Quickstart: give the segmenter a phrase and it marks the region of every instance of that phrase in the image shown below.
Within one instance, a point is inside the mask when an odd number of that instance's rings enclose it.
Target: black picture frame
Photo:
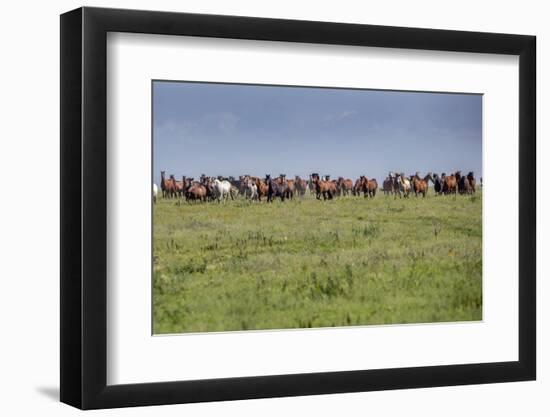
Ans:
[[[534,380],[536,376],[536,39],[532,36],[334,23],[228,16],[94,8],[84,7],[61,15],[61,298],[61,361],[60,386],[61,401],[82,409],[89,409],[337,393]],[[107,386],[107,307],[107,179],[106,42],[108,32],[122,32],[328,44],[517,55],[519,59],[519,274],[519,361],[504,362],[282,375],[119,385]]]

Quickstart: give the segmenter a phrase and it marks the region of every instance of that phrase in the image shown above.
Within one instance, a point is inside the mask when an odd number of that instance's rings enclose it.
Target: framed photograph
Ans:
[[[105,408],[532,380],[536,377],[536,238],[535,37],[531,36],[227,16],[93,8],[82,8],[61,15],[61,401],[82,409]]]

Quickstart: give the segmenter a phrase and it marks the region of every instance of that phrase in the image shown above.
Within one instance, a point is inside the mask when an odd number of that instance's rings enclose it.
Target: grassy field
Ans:
[[[226,203],[189,204],[160,199],[154,209],[153,329],[155,334],[166,333],[317,327],[380,324],[478,320],[482,319],[482,205],[480,192],[475,196],[453,196],[401,199],[379,195],[373,199],[346,197],[324,202],[313,198],[269,204],[239,200]]]

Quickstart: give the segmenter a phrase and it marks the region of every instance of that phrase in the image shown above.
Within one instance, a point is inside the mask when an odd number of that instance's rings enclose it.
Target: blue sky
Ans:
[[[153,111],[154,181],[159,183],[161,169],[179,178],[183,175],[198,178],[201,173],[213,176],[279,174],[308,176],[311,172],[353,178],[364,175],[382,180],[390,170],[411,174],[417,171],[428,172],[474,171],[477,178],[482,175],[482,95],[429,93],[271,86],[153,81]]]

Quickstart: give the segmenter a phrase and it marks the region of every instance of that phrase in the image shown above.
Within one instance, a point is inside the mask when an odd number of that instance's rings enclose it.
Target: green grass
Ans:
[[[269,204],[238,200],[226,203],[189,204],[160,199],[154,209],[153,325],[155,334],[166,333],[296,328],[380,324],[482,320],[482,240],[481,193],[474,196],[453,196],[401,199],[379,195],[374,199],[346,197],[324,202],[313,198]]]

